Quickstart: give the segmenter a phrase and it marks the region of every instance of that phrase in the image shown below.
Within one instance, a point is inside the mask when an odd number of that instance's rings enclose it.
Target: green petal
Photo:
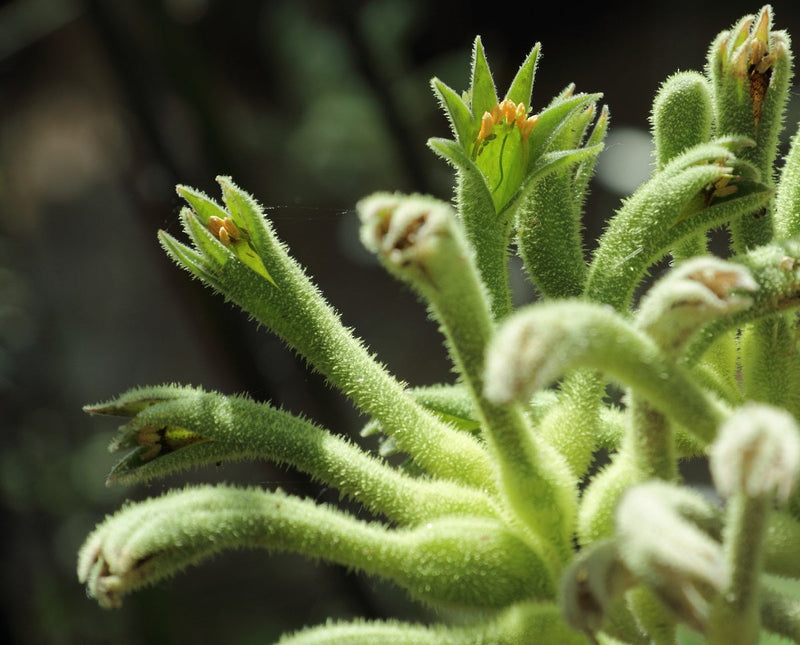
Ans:
[[[473,118],[468,107],[462,98],[451,88],[437,78],[432,78],[431,86],[447,116],[452,130],[458,141],[465,149],[469,149],[472,143]]]
[[[538,42],[533,48],[525,60],[520,67],[512,82],[506,95],[507,99],[513,101],[515,104],[522,103],[529,108],[532,94],[533,83],[541,45]]]
[[[480,37],[476,37],[473,50],[471,92],[471,109],[473,117],[479,122],[484,112],[490,111],[498,103],[498,99],[492,76],[485,56]]]

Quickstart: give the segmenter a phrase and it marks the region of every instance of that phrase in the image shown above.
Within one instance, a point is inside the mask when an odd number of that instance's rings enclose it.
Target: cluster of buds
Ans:
[[[481,121],[481,125],[475,145],[479,145],[483,142],[492,140],[495,136],[491,133],[495,126],[504,122],[509,126],[518,128],[524,141],[526,140],[538,121],[539,115],[527,116],[527,110],[522,102],[515,105],[513,101],[506,99],[494,106],[491,111],[484,112]]]

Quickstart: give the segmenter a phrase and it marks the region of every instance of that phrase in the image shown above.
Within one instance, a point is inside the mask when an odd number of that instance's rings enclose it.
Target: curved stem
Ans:
[[[118,607],[122,596],[228,549],[245,548],[290,551],[336,563],[393,580],[419,600],[457,608],[497,609],[530,597],[551,598],[555,587],[545,564],[519,537],[497,522],[473,517],[433,521],[418,528],[391,530],[379,524],[366,523],[336,509],[275,492],[227,487],[201,487],[174,492],[125,508],[105,520],[86,541],[79,556],[79,577],[102,605]]]
[[[393,521],[405,524],[417,524],[438,516],[459,514],[494,517],[498,512],[493,501],[484,493],[448,481],[414,478],[390,467],[385,462],[366,453],[356,445],[321,428],[309,421],[244,397],[227,397],[218,393],[184,389],[179,397],[144,407],[121,431],[111,448],[120,449],[135,448],[113,468],[109,480],[130,483],[164,476],[175,471],[221,461],[248,459],[267,459],[280,464],[288,464],[337,489],[344,495]],[[115,413],[111,403],[92,408],[96,412]]]

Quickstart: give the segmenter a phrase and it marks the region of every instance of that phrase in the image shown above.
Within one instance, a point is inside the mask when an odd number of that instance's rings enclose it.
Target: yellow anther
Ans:
[[[215,216],[210,216],[208,222],[208,227],[210,231],[215,237],[219,238],[219,231],[223,228],[224,224],[224,220],[220,218]]]
[[[161,442],[165,430],[163,427],[145,426],[136,434],[135,438],[138,445],[147,450],[140,454],[141,461],[148,461],[157,456],[160,452],[162,447]]]
[[[477,139],[479,142],[484,140],[490,135],[493,128],[495,124],[495,119],[490,112],[484,112],[481,121],[481,125],[479,133]]]
[[[715,189],[712,196],[715,198],[723,198],[731,195],[738,191],[738,187],[735,185],[728,185],[723,187]]]
[[[500,104],[502,112],[507,124],[513,124],[516,118],[516,107],[511,100],[506,99]]]
[[[491,111],[484,112],[481,121],[481,126],[476,140],[476,147],[473,154],[480,154],[480,149],[477,145],[493,138],[492,133],[493,128],[499,124],[505,124],[509,126],[518,128],[523,138],[526,139],[535,125],[539,117],[535,115],[528,117],[526,108],[523,102],[515,104],[509,99],[505,99],[493,107]]]
[[[523,140],[527,140],[528,137],[538,121],[540,115],[534,115],[527,117],[521,124],[517,124],[519,129]]]
[[[242,234],[231,218],[224,219],[214,216],[210,216],[208,222],[208,227],[211,233],[221,241],[222,245],[229,246],[232,241],[237,241],[242,238]]]
[[[757,63],[756,68],[757,73],[761,74],[765,74],[774,64],[777,58],[776,53],[769,53],[762,57],[760,61]]]
[[[223,226],[230,240],[236,241],[242,238],[241,232],[235,224],[232,219],[228,218],[223,221]]]
[[[723,198],[731,195],[737,192],[738,188],[736,185],[730,184],[731,180],[741,178],[730,174],[725,174],[711,184],[707,189],[709,191],[708,196],[708,202],[709,204],[715,199]],[[725,169],[731,171],[733,169]]]

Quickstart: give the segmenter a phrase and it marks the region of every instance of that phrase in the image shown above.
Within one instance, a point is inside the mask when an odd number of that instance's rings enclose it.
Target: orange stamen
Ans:
[[[490,135],[493,128],[495,124],[495,120],[492,114],[488,112],[484,112],[483,116],[481,120],[481,125],[477,140],[481,141],[485,139]]]
[[[526,140],[537,123],[539,119],[539,115],[533,115],[526,118],[522,123],[517,125],[521,133],[523,140]]]

